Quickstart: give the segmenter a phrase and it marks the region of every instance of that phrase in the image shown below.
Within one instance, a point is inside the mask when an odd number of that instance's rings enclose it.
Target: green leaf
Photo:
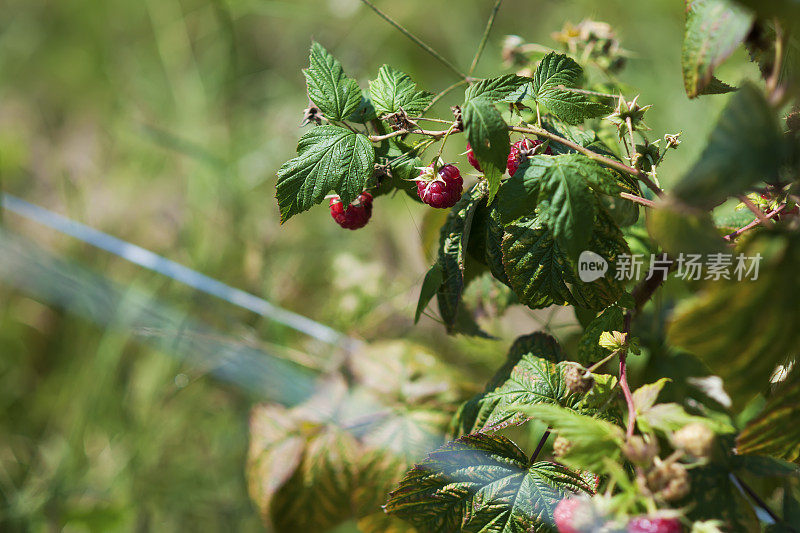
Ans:
[[[734,258],[731,268],[731,279],[708,283],[706,290],[696,298],[683,302],[677,309],[668,330],[668,339],[671,343],[699,356],[709,365],[713,373],[723,378],[735,402],[746,402],[749,398],[746,393],[756,393],[766,389],[774,369],[796,351],[800,338],[800,316],[797,312],[797,296],[800,292],[800,278],[797,274],[797,266],[800,262],[800,236],[792,233],[760,232],[752,237],[741,251],[744,258],[753,258],[762,255],[757,279],[742,275],[741,282],[735,272],[738,256]],[[744,267],[750,266],[751,261],[747,260]]]
[[[365,124],[378,118],[375,108],[369,96],[368,92],[362,91],[362,97],[358,107],[345,120],[362,124]]]
[[[791,477],[800,475],[800,465],[772,457],[757,455],[733,455],[730,458],[731,467],[735,469],[749,475],[760,477]]]
[[[346,119],[359,108],[362,102],[362,93],[356,81],[346,76],[340,63],[319,43],[313,42],[310,50],[309,61],[309,68],[303,71],[306,78],[309,97],[328,119],[340,121]]]
[[[619,196],[619,192],[625,192],[638,196],[642,196],[642,192],[638,180],[615,172],[619,189],[614,193],[602,195],[600,198],[601,203],[618,226],[622,227],[634,225],[639,219],[640,206],[634,202]]]
[[[431,453],[428,458],[408,472],[397,489],[390,493],[385,509],[387,513],[401,517],[422,531],[440,532],[463,531],[467,532],[486,531],[509,533],[552,531],[553,512],[559,500],[568,492],[588,492],[589,488],[579,475],[555,463],[541,461],[530,464],[526,454],[504,436],[476,434],[465,436],[447,444]]]
[[[681,428],[691,423],[700,423],[717,433],[731,433],[735,430],[728,422],[727,418],[714,418],[691,415],[680,405],[676,403],[656,403],[657,398],[665,385],[671,381],[669,378],[662,378],[655,382],[644,385],[633,393],[633,401],[636,408],[638,426],[642,432],[651,432],[655,430],[668,434]]]
[[[486,427],[486,422],[493,412],[499,401],[497,397],[487,400],[487,395],[505,383],[509,378],[513,370],[526,354],[534,353],[553,356],[553,360],[558,360],[561,352],[557,342],[554,338],[546,334],[538,332],[533,334],[520,337],[516,339],[509,350],[505,363],[494,375],[487,384],[484,392],[475,396],[461,405],[452,420],[449,433],[453,438],[481,431]]]
[[[662,404],[657,404],[647,409],[640,410],[637,405],[637,424],[642,432],[650,432],[654,430],[664,433],[674,432],[691,423],[700,423],[705,425],[717,433],[730,433],[734,431],[733,427],[723,422],[709,418],[688,414],[682,406],[676,403],[664,403]]]
[[[733,2],[726,0],[686,0],[686,24],[681,59],[685,89],[690,99],[702,94],[726,92],[731,88],[713,77],[714,69],[722,63],[744,40],[751,28],[754,17],[750,11]]]
[[[543,106],[560,119],[571,124],[576,124],[588,118],[599,117],[611,111],[608,106],[594,101],[581,93],[570,91],[564,88],[577,88],[583,76],[583,70],[579,64],[564,54],[558,54],[552,51],[542,59],[534,74],[530,94],[522,100],[527,106],[530,101],[532,107]]]
[[[536,207],[542,202],[547,202],[547,211],[554,219],[558,217],[558,207],[572,204],[564,196],[573,188],[582,190],[573,203],[581,203],[586,200],[585,190],[590,189],[598,194],[610,194],[615,195],[622,190],[616,174],[582,154],[571,153],[557,156],[534,156],[522,164],[516,174],[505,181],[498,195],[497,206],[501,216],[501,222],[507,224],[523,216],[532,216]],[[595,206],[591,205],[588,211],[594,216]],[[590,231],[593,225],[591,221],[584,226]],[[562,197],[555,200],[554,196]]]
[[[489,187],[488,194],[488,202],[491,203],[500,186],[501,177],[505,171],[510,150],[510,139],[507,126],[500,113],[489,100],[480,97],[467,100],[462,107],[462,116],[467,137],[473,151],[484,172]]]
[[[474,187],[469,193],[464,195],[450,211],[440,233],[439,257],[438,262],[442,269],[443,280],[437,295],[437,299],[441,316],[449,332],[453,333],[457,331],[456,327],[464,284],[465,251],[468,245],[474,215],[476,210],[483,200],[483,196],[478,187]]]
[[[617,420],[618,411],[609,405],[609,400],[615,396],[614,387],[617,379],[609,375],[595,374],[595,387],[585,395],[571,394],[564,384],[564,373],[572,363],[566,362],[563,354],[555,339],[541,332],[516,339],[510,350],[506,362],[488,384],[484,393],[477,395],[461,406],[451,425],[451,433],[455,435],[478,432],[492,432],[511,425],[521,425],[530,419],[517,410],[522,406],[543,403],[556,404],[580,413],[598,414],[612,420]]]
[[[707,86],[702,89],[701,95],[705,95],[724,94],[735,91],[738,89],[712,76],[710,81]]]
[[[370,82],[370,92],[372,101],[379,116],[395,113],[402,108],[406,113],[414,115],[422,112],[433,99],[434,95],[425,91],[418,91],[416,83],[406,74],[387,65],[382,65],[379,70],[377,79]]]
[[[413,180],[419,176],[419,168],[424,166],[422,160],[417,156],[413,155],[413,151],[402,158],[394,160],[390,165],[390,171],[392,175],[392,185],[395,189],[404,191],[407,196],[417,202],[421,203],[421,199],[418,197],[416,182]]]
[[[571,446],[568,453],[559,458],[561,462],[574,468],[598,472],[605,471],[604,465],[605,461],[614,461],[620,458],[620,450],[625,438],[623,430],[617,425],[601,420],[580,414],[556,405],[542,404],[517,408],[520,412],[534,419],[539,420],[547,424],[556,431],[558,435],[570,440]]]
[[[710,214],[704,211],[691,209],[679,205],[665,204],[650,212],[646,222],[649,234],[662,248],[666,252],[676,259],[681,254],[704,254],[721,253],[727,251],[723,240],[716,228]]]
[[[415,314],[414,324],[416,324],[430,301],[436,294],[441,286],[443,281],[443,270],[440,264],[436,263],[427,272],[421,287],[420,294]]]
[[[556,364],[543,358],[526,355],[514,369],[506,382],[492,392],[486,395],[485,401],[491,403],[496,402],[491,414],[487,419],[483,431],[493,431],[511,425],[519,425],[531,420],[524,413],[516,412],[519,407],[541,404],[559,405],[582,414],[595,414],[616,394],[613,390],[617,380],[612,375],[594,374],[595,385],[590,392],[584,395],[571,394],[566,388],[564,381],[565,372],[572,363],[564,362]],[[612,409],[603,416],[612,419],[616,418],[616,411]]]
[[[480,97],[493,102],[501,101],[506,99],[531,80],[531,79],[512,74],[508,74],[500,77],[480,80],[468,87],[465,92],[465,101]]]
[[[598,344],[602,332],[619,331],[623,329],[624,310],[619,305],[612,305],[604,310],[589,323],[579,341],[577,361],[584,366],[588,366],[601,360],[610,353]]]
[[[489,206],[480,205],[474,218],[469,247],[469,253],[474,259],[487,266],[495,279],[508,286],[509,282],[502,261],[502,248],[503,228],[499,221],[500,213],[496,207],[497,199]]]
[[[721,232],[726,234],[731,232],[750,223],[754,220],[754,214],[747,208],[737,209],[740,203],[737,199],[732,199],[714,209],[712,213],[713,223]]]
[[[553,165],[545,174],[540,185],[541,193],[538,205],[539,218],[549,228],[558,244],[571,258],[576,259],[587,246],[592,236],[596,210],[595,199],[585,180],[580,175],[563,165]]]
[[[786,385],[768,401],[761,413],[754,420],[750,421],[738,437],[736,443],[737,451],[742,454],[760,454],[795,462],[800,462],[800,424],[797,423],[800,410],[800,379]]]
[[[292,216],[309,209],[314,205],[321,203],[332,189],[339,195],[345,204],[351,203],[362,191],[374,168],[375,153],[369,139],[365,136],[337,126],[325,125],[313,128],[301,137],[298,144],[298,156],[285,163],[278,171],[277,196],[283,223]]]
[[[503,242],[503,259],[506,271],[512,286],[521,302],[534,309],[567,304],[600,311],[617,301],[623,292],[623,283],[615,278],[617,256],[630,252],[620,231],[601,211],[595,222],[595,230],[587,249],[599,255],[609,265],[605,275],[591,282],[584,282],[579,279],[575,262],[569,258],[555,241],[553,234],[539,218],[522,218],[507,226]]]
[[[643,385],[633,392],[633,399],[637,413],[644,412],[652,408],[656,401],[658,396],[663,389],[665,385],[671,381],[669,378],[662,378],[655,382]]]
[[[741,193],[750,187],[762,181],[775,181],[784,156],[783,140],[774,112],[759,89],[755,85],[747,83],[730,98],[710,136],[708,143],[699,160],[694,166],[675,186],[674,194],[686,204],[707,210],[720,204],[729,196]]]

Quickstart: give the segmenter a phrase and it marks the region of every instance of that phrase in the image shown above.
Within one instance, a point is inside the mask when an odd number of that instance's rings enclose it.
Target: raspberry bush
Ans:
[[[413,349],[372,359],[357,351],[325,392],[336,416],[310,420],[303,406],[254,412],[250,489],[270,525],[281,531],[323,530],[354,519],[362,531],[625,532],[799,531],[800,381],[795,365],[800,338],[798,306],[800,251],[797,190],[800,176],[796,23],[799,8],[791,1],[688,0],[681,62],[687,97],[731,93],[696,164],[662,188],[658,168],[681,144],[680,134],[650,131],[645,122],[650,105],[615,78],[629,56],[608,25],[590,21],[563,28],[550,52],[516,37],[506,38],[503,56],[508,73],[482,80],[471,76],[486,41],[499,0],[468,75],[428,48],[460,80],[437,95],[419,88],[410,75],[384,64],[365,92],[321,44],[313,43],[305,75],[311,105],[296,155],[278,171],[277,198],[283,222],[329,199],[332,217],[344,228],[360,228],[374,214],[399,191],[434,208],[450,209],[440,232],[438,256],[421,285],[417,321],[435,298],[446,333],[488,337],[464,300],[469,289],[491,278],[498,312],[514,302],[534,310],[571,306],[582,331],[571,343],[542,332],[526,333],[512,344],[505,363],[476,396],[460,399],[456,377]],[[686,254],[712,258],[740,254],[760,258],[758,275],[746,280],[729,274],[695,280],[675,277],[688,269]],[[742,45],[762,76],[731,85],[715,77],[715,68]],[[374,402],[386,408],[387,419],[361,421],[351,407]],[[437,101],[463,90],[461,102],[439,116],[431,115]],[[617,275],[635,253],[647,257],[638,276]],[[633,388],[628,364],[650,361]],[[443,161],[443,147],[456,142],[462,159]]]

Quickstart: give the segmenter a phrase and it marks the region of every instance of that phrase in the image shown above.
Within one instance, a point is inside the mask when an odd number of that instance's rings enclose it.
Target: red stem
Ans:
[[[627,378],[627,349],[624,347],[619,356],[619,380],[627,406],[628,412],[628,418],[626,435],[628,440],[632,437],[634,432],[636,417],[636,410],[631,390]],[[631,312],[625,315],[624,331],[626,335],[630,335],[632,316]]]
[[[627,380],[626,365],[626,361],[627,355],[625,351],[620,354],[620,363],[619,368],[620,384],[625,398],[628,410],[628,418],[626,435],[629,440],[633,435],[636,417],[636,412],[632,394]]]
[[[623,331],[629,337],[634,315],[639,313],[661,285],[665,282],[670,272],[677,265],[671,259],[666,272],[654,273],[635,287],[632,293],[634,301],[634,307],[625,313]],[[636,411],[633,398],[627,378],[627,349],[623,348],[620,353],[619,376],[619,383],[626,401],[628,412],[627,437],[629,440],[633,435],[635,429]]]

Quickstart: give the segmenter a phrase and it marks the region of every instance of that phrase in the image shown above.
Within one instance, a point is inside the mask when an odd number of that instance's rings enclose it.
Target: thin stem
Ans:
[[[618,195],[623,198],[647,207],[654,208],[657,206],[656,202],[635,195],[630,193],[623,192]]]
[[[633,290],[632,294],[634,301],[634,308],[630,310],[625,314],[623,331],[626,335],[626,340],[630,335],[632,323],[634,317],[650,299],[659,287],[664,283],[669,273],[676,264],[672,260],[666,272],[660,272],[661,275],[654,274],[637,285]],[[626,435],[629,440],[632,436],[635,428],[636,414],[636,408],[627,378],[627,349],[623,348],[620,352],[619,371],[619,383],[623,391],[627,406],[628,412],[628,419]]]
[[[773,70],[766,84],[768,93],[774,95],[778,87],[783,61],[784,51],[783,53],[784,43],[783,32],[780,23],[777,18],[774,21],[775,32],[776,36],[775,41],[775,55],[773,67]]]
[[[533,463],[537,458],[549,437],[550,435],[550,427],[544,433],[537,446],[537,447],[531,456],[530,462]]]
[[[430,109],[442,98],[448,94],[454,89],[462,85],[466,85],[468,83],[467,79],[463,79],[453,84],[446,88],[435,96],[431,102],[423,109],[422,114],[424,114]]]
[[[373,3],[368,0],[360,0],[382,18],[397,29],[407,37],[439,61],[454,73],[465,80],[469,77],[462,72],[449,61],[424,42],[409,31],[378,8]]]
[[[435,138],[439,138],[447,135],[450,130],[434,131],[418,129],[420,130],[413,130],[402,129],[383,135],[373,136],[369,136],[370,142],[380,142],[387,139],[409,134],[416,134],[429,136]]]
[[[469,77],[473,74],[486,45],[488,40],[489,35],[494,24],[495,18],[503,0],[497,0],[491,13],[482,37],[468,73]]]
[[[658,196],[661,197],[665,194],[650,178],[646,173],[642,171],[610,158],[599,154],[550,132],[542,128],[534,127],[509,127],[510,130],[517,132],[533,134],[550,139],[566,146],[578,152],[603,165],[636,177],[640,180]]]
[[[587,372],[592,373],[618,354],[619,350],[616,350],[610,354],[587,369]]]
[[[759,222],[769,228],[769,218],[764,214],[762,210],[755,205],[748,197],[743,195],[740,195],[736,197],[755,215]]]
[[[516,132],[532,134],[550,139],[568,147],[607,167],[632,175],[640,180],[658,196],[662,197],[665,193],[650,178],[646,173],[615,160],[597,153],[542,128],[529,126],[527,127],[509,126],[509,130]],[[379,142],[383,140],[407,134],[413,134],[426,135],[435,138],[446,136],[450,130],[433,131],[427,130],[413,130],[401,129],[385,135],[369,137],[372,142]]]
[[[436,158],[437,161],[441,157],[448,138],[457,125],[454,121],[443,138],[439,149]]]
[[[760,507],[777,523],[785,525],[785,522],[780,518],[777,515],[763,500],[760,496],[735,473],[731,473],[732,476],[745,493],[747,493],[749,497],[753,499],[756,504]],[[793,532],[797,529],[792,528]]]
[[[724,239],[728,241],[731,241],[743,233],[761,224],[761,220],[757,218],[750,223],[725,236]],[[786,204],[782,204],[774,210],[770,212],[765,215],[767,219],[772,219],[782,211],[786,208]]]
[[[633,435],[636,418],[636,410],[633,398],[627,378],[627,348],[624,346],[619,355],[619,383],[625,399],[628,411],[628,416],[626,436],[629,440]],[[623,331],[626,336],[626,340],[630,335],[631,324],[633,317],[631,311],[625,314]]]
[[[448,120],[433,118],[424,117],[420,116],[421,117],[408,117],[409,120],[416,121],[424,121],[440,123],[449,125],[453,122],[452,120]]]

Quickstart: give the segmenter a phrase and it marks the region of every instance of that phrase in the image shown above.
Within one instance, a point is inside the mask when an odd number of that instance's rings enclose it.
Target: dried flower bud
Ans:
[[[579,366],[575,365],[571,365],[566,369],[564,376],[566,386],[571,393],[584,394],[590,391],[594,385],[594,379],[591,373]]]
[[[640,466],[646,466],[650,465],[659,452],[659,447],[657,441],[653,440],[649,442],[645,441],[641,436],[634,436],[625,443],[623,448],[623,452],[628,459],[633,463]]]
[[[562,436],[558,436],[555,440],[553,444],[553,455],[560,458],[567,454],[573,446],[572,442]]]
[[[303,118],[301,122],[301,127],[313,122],[316,124],[321,124],[323,115],[319,109],[315,106],[311,105],[303,111]]]
[[[683,427],[672,436],[672,442],[675,447],[697,458],[707,458],[711,453],[715,436],[712,430],[702,423],[692,423]]]
[[[678,463],[668,463],[656,467],[647,477],[647,483],[649,488],[659,497],[666,501],[672,501],[679,500],[688,495],[690,488],[689,474],[685,467]]]

